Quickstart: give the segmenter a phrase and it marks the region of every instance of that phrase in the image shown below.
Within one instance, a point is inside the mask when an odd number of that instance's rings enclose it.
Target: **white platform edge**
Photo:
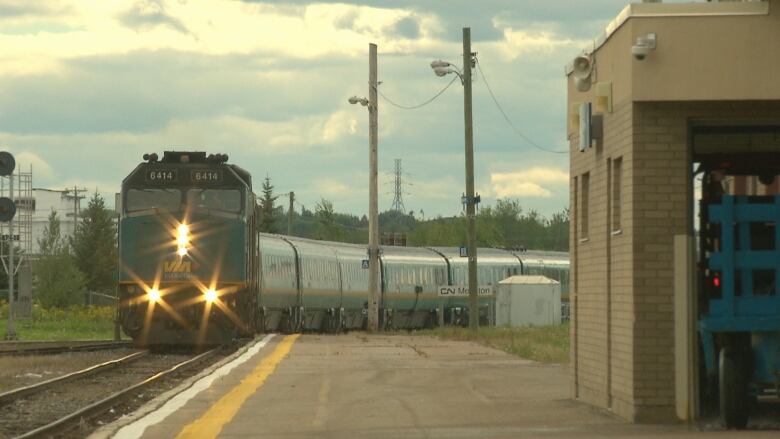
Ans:
[[[227,357],[189,378],[176,387],[152,399],[137,410],[101,427],[90,435],[87,439],[103,439],[119,437],[118,432],[124,438],[139,437],[139,434],[132,434],[136,431],[142,433],[146,428],[161,421],[164,417],[152,422],[150,418],[144,421],[144,418],[151,417],[158,410],[178,396],[189,390],[203,380],[211,379],[212,381],[219,377],[214,375],[221,370],[219,376],[223,376],[236,367],[246,362],[260,351],[275,335],[269,334],[261,338],[257,338]],[[124,429],[135,423],[142,423],[147,425],[140,424],[135,429]],[[198,390],[183,402],[198,394],[202,390]]]

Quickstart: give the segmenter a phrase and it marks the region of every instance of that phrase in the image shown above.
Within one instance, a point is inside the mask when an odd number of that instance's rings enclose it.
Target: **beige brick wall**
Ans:
[[[613,112],[604,116],[604,141],[587,151],[579,153],[576,135],[571,139],[572,215],[571,225],[573,322],[571,359],[575,397],[612,410],[619,415],[634,421],[669,421],[674,419],[673,236],[688,232],[692,224],[691,211],[691,151],[688,142],[688,126],[695,121],[724,122],[780,118],[780,101],[728,102],[682,102],[648,103],[627,101],[615,105]],[[610,198],[615,187],[608,185],[610,176],[608,162],[622,157],[621,207],[621,231],[615,232],[610,222]],[[585,172],[590,173],[589,215],[587,239],[582,234],[581,180]]]
[[[626,406],[633,400],[633,383],[631,328],[633,323],[631,293],[632,278],[628,275],[631,271],[632,258],[626,256],[632,253],[633,214],[626,206],[631,205],[634,196],[631,189],[633,171],[632,166],[633,109],[631,101],[615,104],[613,112],[604,116],[604,129],[605,139],[586,152],[578,152],[578,138],[572,138],[571,168],[572,184],[577,181],[578,188],[572,187],[572,226],[571,233],[573,269],[572,284],[574,311],[572,360],[576,397],[603,407]],[[611,222],[611,189],[610,165],[617,157],[622,159],[621,186],[621,228],[617,232]],[[589,218],[587,237],[582,230],[582,177],[586,172],[590,174],[588,213]]]

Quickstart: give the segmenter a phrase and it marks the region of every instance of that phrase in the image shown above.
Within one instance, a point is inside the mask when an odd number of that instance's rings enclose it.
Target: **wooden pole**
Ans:
[[[377,152],[378,144],[378,118],[377,63],[377,44],[369,44],[369,146],[370,150],[369,159],[369,263],[369,290],[368,313],[368,332],[375,332],[379,331],[379,304],[380,300],[379,283],[379,248],[378,244],[379,238],[378,211],[378,186],[377,182],[378,174],[377,166],[378,156]]]
[[[478,329],[479,323],[477,268],[477,258],[475,216],[474,165],[473,146],[472,103],[472,87],[471,80],[472,59],[470,35],[470,28],[466,27],[463,31],[463,68],[464,102],[465,142],[466,183],[468,234],[467,242],[468,248],[468,274],[469,296],[469,326],[475,333]]]

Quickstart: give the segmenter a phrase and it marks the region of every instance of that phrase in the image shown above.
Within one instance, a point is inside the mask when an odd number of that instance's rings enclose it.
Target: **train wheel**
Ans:
[[[748,390],[746,359],[744,353],[725,346],[719,353],[719,398],[721,418],[726,428],[742,429],[746,427],[749,415],[750,400]]]
[[[335,311],[335,313],[334,317],[335,321],[332,328],[332,332],[335,334],[338,334],[342,332],[344,327],[344,320],[343,311],[344,310],[340,309]]]
[[[303,333],[305,328],[305,311],[303,307],[301,307],[296,309],[296,313],[294,322],[295,326],[292,332],[295,333]]]
[[[328,332],[332,334],[336,334],[340,331],[341,323],[341,318],[340,314],[335,310],[329,318]]]
[[[257,332],[261,333],[265,333],[267,332],[265,320],[266,320],[265,315],[265,313],[261,311],[256,314],[256,322],[255,324]]]
[[[288,309],[288,311],[282,315],[279,326],[279,330],[281,333],[288,334],[295,332],[296,320],[294,315],[295,311],[292,309]]]

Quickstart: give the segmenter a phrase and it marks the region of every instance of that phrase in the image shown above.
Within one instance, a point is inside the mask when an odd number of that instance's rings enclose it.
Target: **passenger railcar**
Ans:
[[[382,247],[381,252],[382,269],[381,273],[383,317],[385,326],[396,329],[406,329],[432,327],[436,321],[436,313],[438,305],[438,286],[448,285],[447,263],[440,255],[430,249],[409,247]]]
[[[523,264],[520,258],[508,251],[489,248],[481,248],[477,250],[478,259],[477,278],[480,287],[495,287],[501,280],[514,275],[523,274]],[[434,247],[433,249],[446,260],[448,265],[449,285],[466,287],[468,283],[468,258],[460,256],[460,249],[453,247]],[[443,313],[443,324],[468,325],[468,317],[469,297],[464,295],[442,298]],[[492,296],[481,295],[478,300],[480,311],[480,322],[487,324],[490,320]]]

